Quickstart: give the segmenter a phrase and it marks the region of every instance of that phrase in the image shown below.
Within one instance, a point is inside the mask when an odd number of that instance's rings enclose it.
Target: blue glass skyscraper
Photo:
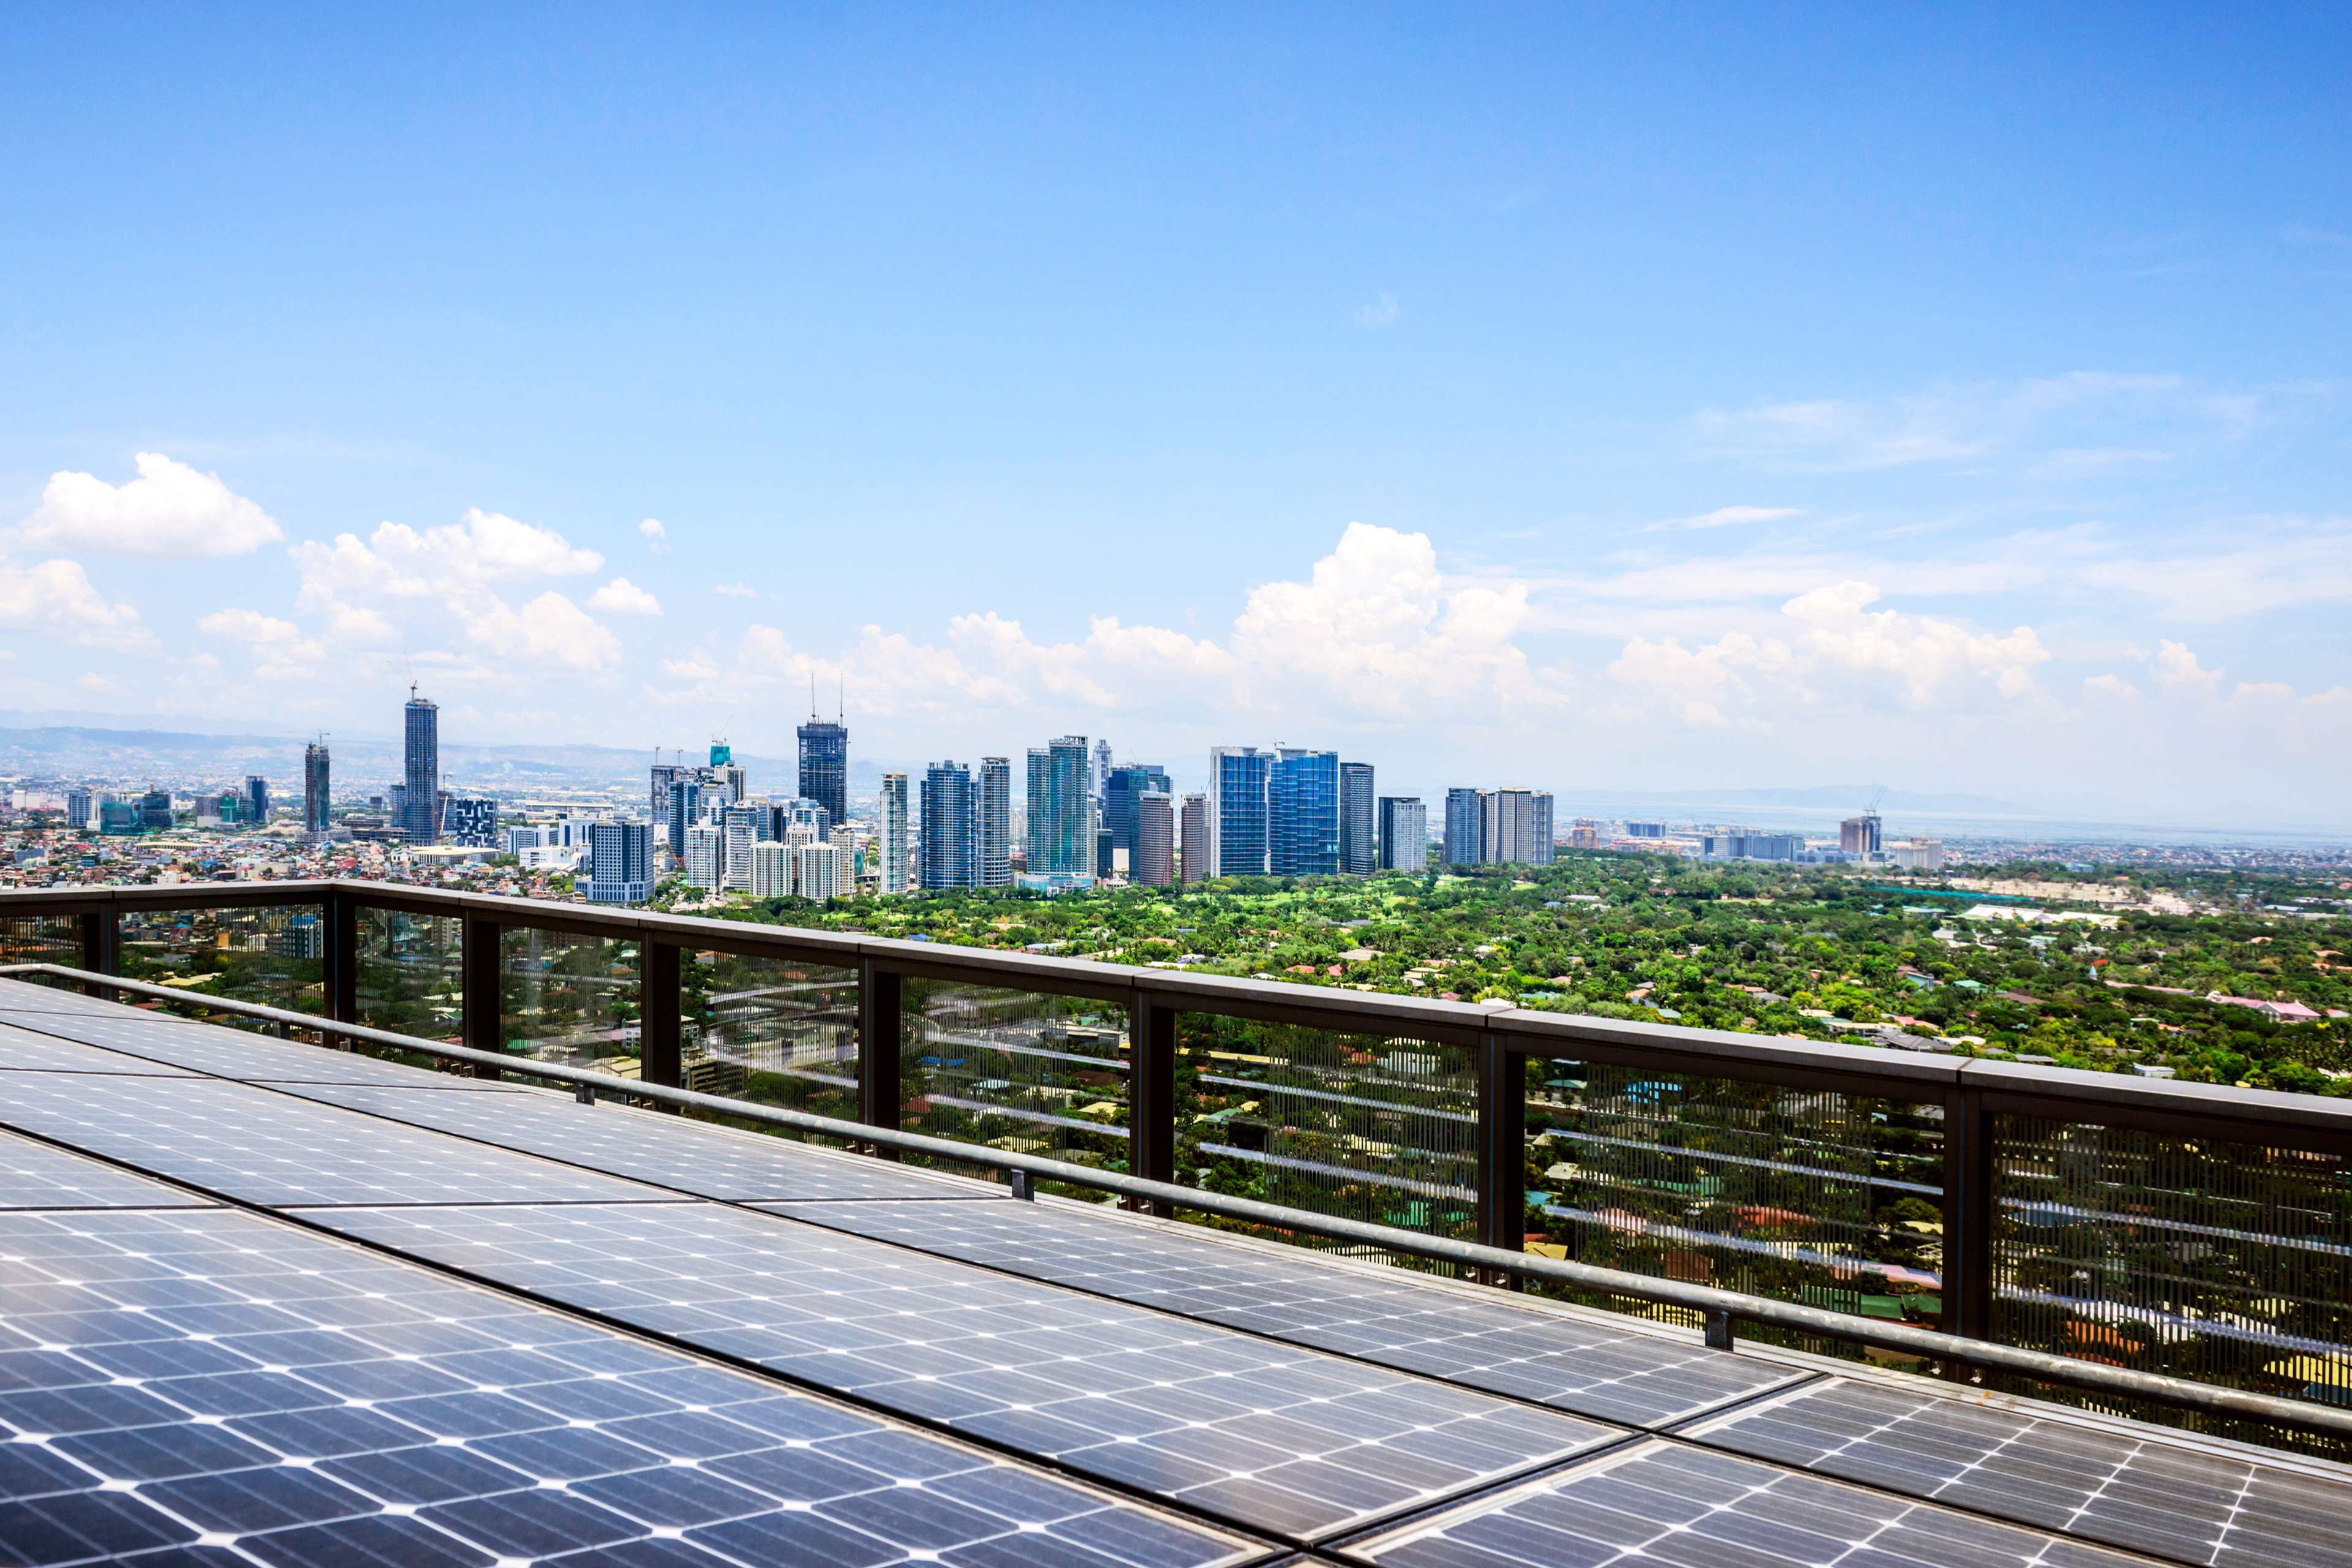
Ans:
[[[1073,886],[1090,883],[1096,871],[1095,815],[1087,737],[1066,736],[1027,752],[1025,854],[1025,876]]]
[[[437,705],[418,696],[412,682],[412,695],[404,709],[404,788],[400,826],[404,839],[412,844],[432,844],[439,839],[440,794],[437,763]]]
[[[1253,747],[1219,747],[1212,750],[1208,818],[1210,874],[1216,876],[1265,875],[1270,870],[1270,837],[1268,781],[1274,755]],[[1186,844],[1188,860],[1193,850]]]
[[[1370,763],[1343,763],[1339,768],[1339,871],[1350,875],[1368,875],[1377,869],[1375,771]]]
[[[1113,849],[1127,851],[1131,868],[1138,849],[1139,807],[1141,795],[1150,790],[1172,795],[1172,786],[1165,770],[1156,765],[1131,763],[1113,767],[1105,784],[1103,826],[1111,830]]]
[[[1336,752],[1286,747],[1274,763],[1269,778],[1270,873],[1286,877],[1337,874],[1339,868],[1339,766]]]
[[[921,785],[920,884],[925,889],[964,889],[978,886],[977,795],[969,768],[951,761],[929,764]]]

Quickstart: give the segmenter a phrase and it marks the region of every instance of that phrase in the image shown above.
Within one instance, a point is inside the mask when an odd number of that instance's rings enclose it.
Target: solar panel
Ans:
[[[1471,1391],[738,1209],[574,1205],[322,1211],[321,1222],[383,1245],[1028,1452],[1051,1458],[1082,1474],[1148,1490],[1247,1527],[1305,1539],[1348,1528],[1618,1438],[1619,1430]],[[936,1205],[944,1225],[992,1205]]]
[[[2121,1426],[1936,1393],[1852,1379],[1836,1379],[1760,1403],[1688,1429],[1695,1441],[2103,1542],[2199,1564],[2351,1564],[2352,1486],[2340,1474],[2265,1462]]]
[[[377,1087],[288,1086],[289,1093],[709,1197],[731,1201],[799,1197],[856,1200],[1006,1199],[1005,1188],[996,1185],[673,1116],[606,1104],[584,1106],[569,1097],[538,1093],[475,1096]]]
[[[1455,1288],[1396,1270],[1373,1271],[1302,1256],[1288,1258],[1208,1232],[1076,1205],[1048,1203],[1007,1205],[948,1224],[913,1205],[886,1204],[772,1205],[792,1217],[1129,1301],[1351,1355],[1607,1420],[1642,1426],[1662,1425],[1809,1375],[1757,1357],[1712,1352],[1690,1341],[1626,1324],[1593,1322],[1490,1290]]]
[[[54,1013],[104,1011],[116,1004],[60,984],[43,984],[8,977],[0,979],[0,1014],[23,1011]]]
[[[632,1201],[666,1198],[657,1190],[238,1084],[213,1080],[49,1073],[0,1072],[0,1121],[239,1200],[269,1205],[503,1200]]]
[[[210,1201],[79,1155],[13,1134],[0,1131],[0,1209],[68,1209],[118,1207],[211,1206]]]
[[[1964,1564],[1970,1568],[2124,1568],[2136,1560],[1969,1515],[1654,1439],[1352,1545],[1349,1551],[1384,1568],[1550,1568],[1635,1560],[1723,1568],[1792,1568],[1798,1564],[1864,1568]]]
[[[98,1073],[160,1077],[192,1077],[184,1068],[0,1024],[0,1071],[15,1070]]]
[[[173,1563],[478,1564],[588,1552],[597,1563],[1032,1563],[1202,1568],[1261,1553],[1253,1543],[981,1451],[241,1212],[0,1215],[0,1276],[11,1300],[0,1345],[0,1562],[132,1561],[181,1549]]]
[[[286,1041],[251,1032],[177,1018],[137,1009],[110,1006],[97,1014],[6,1015],[10,1026],[60,1039],[76,1041],[150,1061],[170,1064],[242,1081],[358,1083],[486,1090],[503,1089],[497,1081],[410,1066],[328,1047]]]

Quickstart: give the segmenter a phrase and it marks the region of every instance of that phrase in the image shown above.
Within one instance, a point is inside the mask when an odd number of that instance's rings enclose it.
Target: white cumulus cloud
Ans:
[[[617,668],[623,653],[617,638],[566,596],[551,589],[515,609],[496,599],[467,621],[474,640],[493,654],[593,672]]]
[[[284,537],[279,525],[255,502],[234,493],[215,474],[202,472],[160,453],[142,452],[134,458],[138,477],[117,487],[83,471],[56,471],[46,484],[40,505],[16,530],[19,540],[35,546],[141,556],[173,558],[246,553]]]
[[[660,604],[653,594],[635,584],[626,577],[616,577],[597,589],[588,601],[591,608],[613,614],[653,616],[661,615]]]
[[[132,650],[152,648],[154,645],[135,607],[126,603],[109,603],[93,585],[79,563],[56,558],[26,567],[0,558],[0,628],[50,633],[85,647]]]

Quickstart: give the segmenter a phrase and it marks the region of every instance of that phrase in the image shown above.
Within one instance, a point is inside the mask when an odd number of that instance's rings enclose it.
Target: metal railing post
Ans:
[[[1477,1126],[1477,1237],[1484,1245],[1514,1252],[1523,1250],[1525,1231],[1525,1059],[1492,1031],[1481,1035],[1477,1047],[1478,1114]]]
[[[1990,1339],[1992,1331],[1994,1205],[1997,1201],[1994,1164],[1993,1120],[1979,1089],[1960,1089],[1946,1096],[1944,1168],[1943,1325],[1948,1332],[1970,1339]]]
[[[463,919],[461,937],[461,989],[463,1041],[470,1049],[492,1053],[503,1053],[500,984],[500,927],[497,921],[468,914]],[[497,1068],[476,1065],[476,1076],[493,1079],[503,1076]]]
[[[1175,1184],[1175,1075],[1177,1009],[1156,1001],[1139,988],[1130,997],[1129,1141],[1130,1173],[1144,1179]],[[1150,1205],[1150,1212],[1162,1212],[1164,1205]]]
[[[327,894],[321,908],[322,934],[323,1007],[326,1017],[338,1022],[357,1022],[358,901],[353,894],[339,889]]]
[[[86,912],[80,916],[81,969],[106,974],[118,974],[120,959],[120,920],[118,910],[110,908]],[[85,985],[84,990],[93,997],[102,994],[102,988]]]
[[[668,1087],[683,1087],[681,1029],[681,950],[674,945],[647,938],[641,946],[641,1075],[643,1081]]]
[[[869,1126],[898,1131],[902,1112],[903,977],[868,959],[861,959],[859,990],[859,1121]],[[876,1152],[896,1159],[895,1152],[878,1147]]]

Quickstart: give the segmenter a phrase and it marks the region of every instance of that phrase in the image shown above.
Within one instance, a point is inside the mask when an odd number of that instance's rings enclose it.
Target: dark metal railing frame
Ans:
[[[896,1133],[901,1129],[902,983],[936,979],[1123,1004],[1130,1014],[1129,1162],[1133,1180],[1173,1187],[1177,1015],[1192,1012],[1454,1046],[1472,1054],[1478,1075],[1476,1247],[1523,1259],[1524,1065],[1531,1058],[1558,1058],[1939,1106],[1943,1116],[1944,1331],[1962,1342],[1990,1338],[1994,1284],[1994,1119],[2019,1116],[2352,1157],[2352,1102],[2225,1087],[1542,1012],[728,921],[335,879],[0,891],[0,918],[79,918],[83,970],[109,976],[119,971],[119,916],[125,911],[314,905],[322,910],[325,1018],[356,1026],[360,912],[373,909],[460,921],[463,1038],[478,1072],[550,1075],[501,1051],[499,939],[504,929],[532,929],[640,944],[643,1083],[655,1089],[683,1090],[679,1011],[651,1001],[677,994],[684,953],[701,950],[818,963],[855,972],[860,989],[860,1123]],[[1019,1171],[1024,1159],[977,1149],[972,1160]],[[1489,1260],[1477,1266],[1503,1278],[1533,1273]],[[1814,1329],[1833,1338],[1884,1343],[1860,1332]],[[1640,1289],[1610,1286],[1612,1293],[1662,1300]],[[223,999],[173,992],[184,1000],[214,1005]],[[873,1138],[877,1152],[905,1144]]]

